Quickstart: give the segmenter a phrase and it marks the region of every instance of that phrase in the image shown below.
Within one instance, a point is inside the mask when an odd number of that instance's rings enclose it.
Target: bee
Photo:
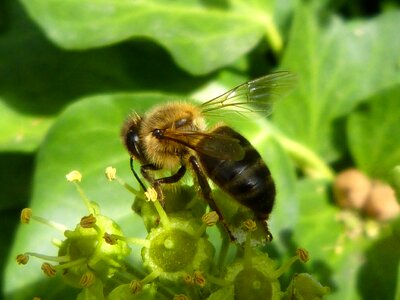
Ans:
[[[158,198],[163,204],[163,197],[162,186],[178,182],[184,175],[188,168],[192,170],[202,196],[208,203],[211,209],[216,211],[226,228],[232,240],[234,239],[220,211],[213,198],[208,179],[212,181],[221,189],[241,204],[251,209],[256,217],[264,226],[267,236],[267,240],[272,240],[272,236],[268,228],[267,222],[274,205],[276,192],[274,182],[269,169],[258,152],[245,137],[227,125],[220,124],[211,129],[207,129],[205,117],[210,114],[229,110],[244,114],[250,112],[258,112],[269,113],[275,99],[292,86],[294,77],[291,73],[282,71],[270,74],[242,84],[215,98],[201,104],[174,102],[156,106],[142,116],[135,113],[126,120],[121,131],[122,140],[130,155],[131,168],[136,178],[144,190],[147,189],[133,169],[133,160],[137,160],[141,165],[140,170],[142,175],[157,192]],[[170,176],[155,179],[154,173],[158,170],[178,170]]]

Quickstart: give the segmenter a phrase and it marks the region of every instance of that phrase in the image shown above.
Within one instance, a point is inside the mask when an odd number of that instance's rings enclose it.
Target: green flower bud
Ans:
[[[254,250],[254,252],[251,258],[251,262],[247,262],[244,260],[240,260],[229,267],[225,279],[226,280],[233,283],[235,299],[269,299],[276,300],[280,299],[280,285],[278,278],[275,274],[276,269],[277,269],[275,261],[269,258],[267,254]]]
[[[310,274],[306,273],[295,274],[287,290],[283,299],[290,299],[305,300],[312,299],[314,300],[323,299],[323,296],[329,293],[330,291],[329,287],[322,286],[319,282],[314,279]]]
[[[149,247],[142,248],[142,256],[145,266],[151,270],[162,270],[160,277],[165,279],[182,281],[188,273],[192,273],[193,270],[208,271],[212,261],[214,253],[214,249],[212,245],[208,240],[198,237],[197,231],[201,224],[198,220],[189,220],[185,218],[175,217],[169,217],[169,227],[160,227],[152,229],[147,238],[150,242]]]
[[[125,265],[124,260],[130,253],[130,249],[125,241],[119,240],[113,245],[107,243],[103,238],[104,233],[113,234],[121,236],[124,235],[118,225],[112,220],[107,217],[97,214],[96,219],[95,227],[89,228],[85,228],[78,224],[74,231],[66,231],[64,235],[68,238],[62,242],[59,252],[59,256],[69,256],[71,261],[66,264],[71,264],[63,274],[69,283],[78,287],[82,276],[90,269],[99,279],[104,280],[110,277],[119,270],[124,269]],[[74,265],[73,261],[82,261],[83,259],[84,263]]]
[[[239,272],[236,276],[234,280],[234,289],[235,299],[246,299],[250,300],[265,299],[272,299],[273,293],[273,281],[260,271],[255,268],[245,268]],[[279,289],[279,283],[278,286]]]

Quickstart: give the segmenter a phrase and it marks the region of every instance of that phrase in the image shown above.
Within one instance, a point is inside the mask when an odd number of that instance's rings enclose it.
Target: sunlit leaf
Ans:
[[[399,56],[400,50],[400,41],[397,37],[397,31],[392,29],[400,27],[400,11],[390,11],[369,20],[345,22],[339,17],[329,17],[320,21],[317,14],[309,6],[299,7],[294,20],[287,50],[284,56],[282,68],[294,72],[298,77],[298,85],[290,98],[278,103],[274,116],[280,128],[292,138],[306,145],[328,160],[338,159],[344,152],[343,133],[336,125],[338,118],[343,116],[368,97],[384,89],[400,82]]]
[[[0,151],[31,151],[35,149],[44,134],[48,129],[52,122],[52,119],[47,117],[29,116],[18,113],[6,105],[0,98],[0,114],[3,116],[0,120],[0,128],[2,133],[0,137]]]
[[[246,1],[218,2],[189,0],[172,2],[163,0],[141,1],[119,1],[113,2],[88,0],[78,1],[21,0],[31,16],[39,25],[50,39],[62,47],[72,49],[84,49],[108,45],[134,37],[147,37],[164,46],[171,54],[177,64],[191,73],[196,74],[204,74],[231,63],[244,54],[249,52],[265,34],[276,51],[280,51],[282,47],[282,41],[273,20],[272,2]]]
[[[400,165],[400,128],[399,124],[400,116],[400,88],[398,88],[388,90],[373,97],[356,111],[350,115],[349,121],[347,126],[348,134],[348,142],[351,153],[359,168],[371,176],[388,179],[392,170],[395,166]]]

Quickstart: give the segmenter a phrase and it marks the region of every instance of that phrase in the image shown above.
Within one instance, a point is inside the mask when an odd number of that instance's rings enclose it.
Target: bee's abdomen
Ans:
[[[214,129],[214,133],[223,134],[236,138],[245,151],[243,159],[238,161],[228,160],[223,160],[205,155],[200,155],[200,160],[203,168],[207,175],[212,180],[222,189],[229,194],[240,203],[253,210],[257,217],[261,219],[265,219],[271,211],[274,203],[275,195],[275,186],[268,168],[255,148],[242,136],[231,128],[225,126]]]

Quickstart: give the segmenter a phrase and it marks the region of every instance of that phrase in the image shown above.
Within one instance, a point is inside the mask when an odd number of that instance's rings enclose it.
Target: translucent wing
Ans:
[[[163,134],[163,138],[179,143],[188,147],[202,154],[217,158],[224,160],[239,160],[243,159],[244,155],[244,150],[240,144],[239,145],[239,140],[229,136],[221,134],[206,133],[202,132],[192,131],[187,131],[165,130]]]
[[[273,102],[278,98],[282,96],[294,86],[295,81],[295,77],[292,73],[284,71],[273,73],[242,84],[223,94],[200,105],[203,113],[209,113],[224,108],[229,108],[238,113],[245,112],[255,112],[257,111],[269,113],[271,110]]]

